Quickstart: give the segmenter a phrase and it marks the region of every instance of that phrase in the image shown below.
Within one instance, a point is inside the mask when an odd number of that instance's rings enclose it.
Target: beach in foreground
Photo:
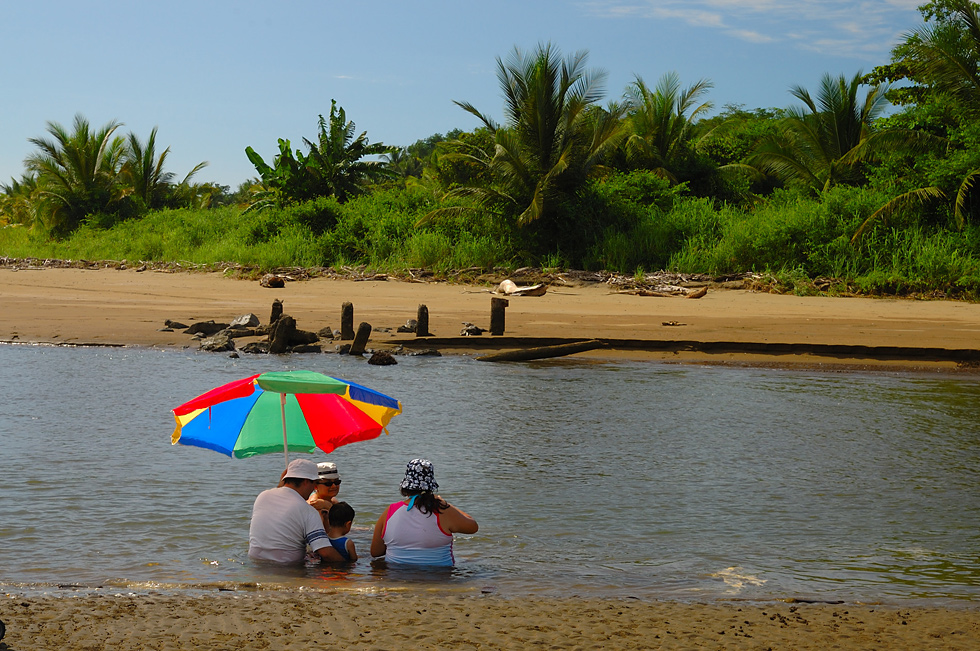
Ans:
[[[980,625],[976,610],[922,607],[904,608],[877,605],[737,602],[704,604],[576,599],[557,600],[381,594],[334,594],[318,592],[223,592],[193,596],[133,595],[6,597],[0,606],[0,619],[6,622],[7,634],[0,647],[16,651],[31,649],[95,649],[132,650],[205,648],[214,649],[358,648],[377,649],[417,648],[422,649],[693,649],[980,649]]]

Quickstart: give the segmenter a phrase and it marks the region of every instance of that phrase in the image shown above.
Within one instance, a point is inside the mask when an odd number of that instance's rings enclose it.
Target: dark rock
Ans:
[[[237,359],[240,358],[239,354],[236,352],[232,352],[229,356],[229,358],[233,359]]]
[[[386,351],[376,351],[371,356],[368,361],[369,364],[374,365],[393,365],[397,364],[397,361],[392,354]]]
[[[467,322],[463,322],[463,328],[461,331],[460,336],[478,336],[482,334],[485,330],[471,323]]]
[[[296,331],[296,326],[295,319],[288,315],[282,315],[276,322],[269,335],[270,345],[269,352],[273,354],[280,354],[286,352],[291,344],[291,340]]]
[[[266,274],[259,281],[261,286],[271,288],[284,288],[285,282],[283,278],[275,274]]]
[[[193,324],[185,330],[185,334],[191,335],[200,334],[207,336],[213,335],[228,327],[230,325],[226,323],[217,323],[210,319],[209,321],[199,322]]]
[[[328,326],[320,329],[317,333],[320,338],[325,338],[330,339],[334,338],[334,331]]]
[[[255,328],[237,327],[230,326],[230,327],[223,330],[217,334],[225,334],[230,337],[233,338],[249,337],[260,336],[265,333],[258,333]]]
[[[399,333],[415,333],[418,323],[417,319],[410,319],[403,325],[398,327],[396,331]]]
[[[163,328],[157,330],[160,332],[174,332],[174,329],[172,328],[167,327]]]
[[[174,330],[183,330],[189,327],[182,323],[168,319],[165,322],[165,327],[170,328]]]
[[[340,354],[349,354],[350,349],[352,344],[343,344],[335,346],[336,352]]]
[[[220,332],[202,341],[200,349],[207,352],[218,352],[231,351],[235,350],[233,339],[225,333]]]
[[[260,324],[260,320],[259,317],[252,313],[248,313],[238,317],[231,322],[231,327],[241,326],[242,327],[250,327],[254,328]]]
[[[438,350],[434,349],[424,349],[407,353],[408,356],[442,356]]]
[[[270,346],[268,342],[260,341],[262,342],[251,342],[246,344],[240,349],[242,353],[257,354],[268,354]]]
[[[319,337],[316,333],[304,330],[296,329],[290,339],[290,345],[296,346],[297,345],[313,344],[319,341]]]
[[[289,352],[294,353],[321,353],[321,346],[317,344],[301,344],[294,346],[290,347]]]

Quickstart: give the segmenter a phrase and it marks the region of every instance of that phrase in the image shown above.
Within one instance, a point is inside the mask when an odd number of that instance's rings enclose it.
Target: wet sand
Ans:
[[[131,650],[204,648],[215,649],[357,648],[372,649],[416,648],[421,649],[798,649],[980,649],[980,617],[975,609],[834,604],[747,603],[739,602],[700,604],[624,600],[457,597],[393,594],[334,594],[323,592],[238,592],[185,596],[159,595],[120,595],[32,597],[9,596],[0,603],[0,617],[8,628],[0,649],[96,649]]]

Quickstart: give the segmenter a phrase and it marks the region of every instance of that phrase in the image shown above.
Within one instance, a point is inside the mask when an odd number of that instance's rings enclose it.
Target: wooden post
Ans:
[[[283,314],[283,302],[279,299],[275,299],[272,304],[271,317],[270,315],[269,325],[271,326],[275,324]]]
[[[290,343],[296,331],[296,323],[294,318],[288,315],[283,315],[277,321],[275,325],[271,330],[269,336],[270,346],[268,351],[272,354],[279,354],[287,352]]]
[[[372,326],[369,323],[363,322],[359,324],[354,340],[348,353],[350,355],[363,355],[367,343],[372,330]]]
[[[428,330],[429,322],[429,318],[427,306],[421,303],[418,307],[417,316],[416,337],[429,337],[433,335]]]
[[[355,338],[353,326],[354,315],[353,314],[353,305],[349,301],[342,304],[341,321],[341,340],[351,340]]]
[[[490,334],[493,336],[500,336],[504,334],[505,326],[505,308],[509,305],[509,301],[503,298],[493,297],[491,299]]]

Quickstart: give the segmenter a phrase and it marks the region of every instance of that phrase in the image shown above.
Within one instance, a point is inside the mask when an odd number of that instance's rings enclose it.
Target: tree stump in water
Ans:
[[[368,323],[362,321],[359,325],[348,355],[363,355],[367,343],[373,327]]]
[[[500,336],[504,334],[505,326],[505,309],[509,304],[508,299],[493,297],[491,300],[490,333],[493,336]]]
[[[341,340],[344,341],[355,339],[355,335],[353,327],[353,321],[354,317],[353,310],[353,304],[349,302],[345,302],[342,306],[341,319]]]
[[[279,299],[275,299],[272,304],[272,308],[269,323],[270,326],[274,325],[279,319],[283,313],[283,302]]]
[[[286,315],[282,315],[277,321],[270,332],[269,339],[270,341],[269,352],[273,354],[281,354],[287,351],[296,332],[296,323],[293,317]]]
[[[428,330],[429,324],[429,318],[427,306],[423,304],[418,305],[416,331],[416,337],[429,337],[433,335]]]

